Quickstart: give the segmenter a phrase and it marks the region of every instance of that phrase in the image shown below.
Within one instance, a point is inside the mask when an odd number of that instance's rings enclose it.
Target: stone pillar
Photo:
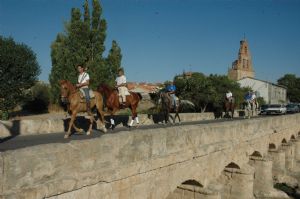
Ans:
[[[300,137],[299,137],[294,141],[295,147],[295,157],[296,161],[300,161]]]
[[[282,144],[282,148],[285,152],[285,165],[286,163],[285,168],[289,171],[293,171],[294,165],[295,149],[295,148],[292,142],[288,142],[290,143],[284,143]]]
[[[285,175],[285,152],[283,150],[269,149],[269,154],[273,162],[272,172],[274,177],[277,178],[281,175]]]
[[[222,199],[254,199],[253,187],[254,175],[254,168],[249,165],[244,165],[242,169],[234,168],[225,168],[223,174],[221,181],[222,181],[223,186],[222,195]]]
[[[249,164],[255,169],[254,180],[254,186],[253,186],[255,198],[257,199],[264,198],[289,198],[285,193],[277,190],[273,188],[273,181],[272,166],[273,162],[270,158],[266,158],[254,156],[251,156],[250,159]]]

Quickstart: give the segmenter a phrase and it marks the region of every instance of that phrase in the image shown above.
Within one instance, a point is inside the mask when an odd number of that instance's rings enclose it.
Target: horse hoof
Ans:
[[[79,133],[83,133],[85,131],[83,129],[79,129]]]
[[[106,133],[107,131],[107,129],[105,127],[102,129],[103,133]]]
[[[87,131],[87,135],[90,135],[92,133],[89,131]]]
[[[69,138],[69,135],[67,134],[66,133],[64,137],[65,139]]]

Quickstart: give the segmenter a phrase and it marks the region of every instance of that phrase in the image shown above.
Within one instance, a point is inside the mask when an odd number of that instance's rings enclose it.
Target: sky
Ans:
[[[103,17],[108,22],[106,44],[105,57],[111,47],[112,40],[116,40],[121,48],[123,57],[122,62],[128,81],[145,82],[164,82],[185,71],[201,72],[207,75],[212,74],[226,75],[233,61],[237,59],[240,39],[247,39],[252,57],[252,62],[255,72],[255,78],[268,81],[275,82],[285,74],[290,73],[300,76],[300,0],[102,0]],[[71,8],[75,7],[83,9],[84,0],[0,0],[0,35],[6,37],[13,37],[15,41],[24,43],[32,48],[36,55],[41,68],[40,80],[48,82],[48,78],[51,70],[51,53],[50,46],[58,33],[64,32],[64,23],[70,19]]]

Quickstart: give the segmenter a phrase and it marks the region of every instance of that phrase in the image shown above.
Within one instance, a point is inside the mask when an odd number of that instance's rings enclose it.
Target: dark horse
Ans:
[[[114,129],[115,125],[114,119],[114,115],[117,111],[121,109],[130,108],[132,113],[132,119],[129,125],[130,128],[135,120],[138,125],[139,121],[137,116],[137,112],[136,110],[139,102],[142,98],[141,94],[140,93],[130,92],[129,91],[130,95],[126,95],[126,101],[125,106],[121,106],[119,100],[119,94],[117,90],[117,89],[112,88],[105,84],[100,84],[97,90],[105,97],[106,101],[106,106],[110,114],[110,116],[111,128]]]
[[[167,93],[165,92],[161,92],[160,95],[162,112],[164,117],[165,123],[168,123],[170,116],[173,120],[173,123],[175,123],[176,119],[177,116],[179,120],[179,122],[181,122],[181,120],[178,111],[179,113],[179,106],[180,102],[176,103],[175,107],[172,102],[171,96]],[[175,114],[174,119],[170,114],[170,112],[173,110],[174,113],[175,111]]]
[[[224,117],[227,118],[232,118],[234,117],[234,113],[235,107],[234,99],[232,96],[230,99],[226,99],[225,97],[225,101],[224,106],[225,113]],[[228,114],[231,113],[231,115]]]

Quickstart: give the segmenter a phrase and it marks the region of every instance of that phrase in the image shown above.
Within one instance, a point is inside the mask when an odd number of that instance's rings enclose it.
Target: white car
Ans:
[[[286,114],[287,110],[285,106],[286,105],[278,104],[270,104],[265,110],[266,114],[273,114],[271,113],[278,114]]]

